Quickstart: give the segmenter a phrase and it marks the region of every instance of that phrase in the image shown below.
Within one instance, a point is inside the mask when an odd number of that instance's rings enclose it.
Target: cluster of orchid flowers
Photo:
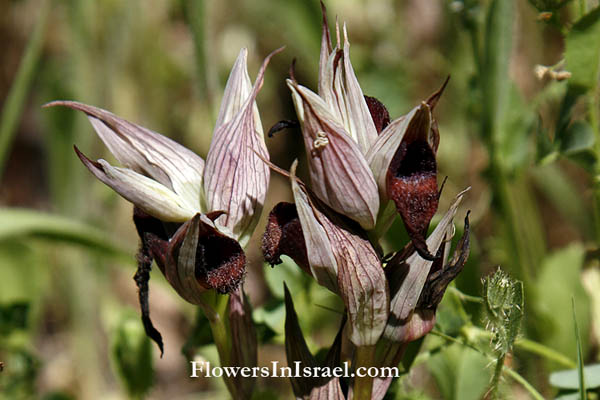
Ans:
[[[297,82],[293,74],[288,81],[305,144],[310,186],[296,176],[297,159],[288,172],[270,163],[256,100],[270,58],[283,49],[274,50],[263,62],[253,86],[247,71],[247,51],[242,49],[229,76],[206,161],[188,149],[166,137],[125,120],[105,110],[76,102],[60,101],[49,103],[84,111],[101,140],[123,167],[114,167],[104,160],[92,161],[75,148],[76,153],[92,174],[134,205],[134,221],[141,241],[136,278],[146,333],[162,347],[162,339],[150,320],[147,296],[150,267],[154,260],[176,293],[192,304],[205,305],[204,295],[208,290],[231,295],[228,306],[232,339],[223,364],[256,362],[256,342],[248,306],[241,289],[247,263],[244,250],[254,231],[264,205],[271,169],[288,176],[295,203],[278,203],[270,213],[262,242],[263,258],[272,265],[280,263],[282,254],[288,256],[320,284],[340,296],[347,308],[342,329],[359,354],[370,353],[369,366],[391,366],[399,363],[406,344],[427,334],[435,325],[435,311],[448,285],[464,266],[469,250],[467,215],[464,233],[449,264],[450,241],[454,234],[453,219],[464,193],[460,193],[428,238],[429,223],[437,210],[439,196],[436,157],[440,136],[432,112],[444,87],[403,116],[391,121],[386,107],[376,99],[363,94],[350,62],[349,43],[345,25],[342,39],[336,22],[336,44],[333,48],[324,7],[323,26],[317,94]],[[344,395],[339,379],[292,381],[297,398],[382,398],[392,378],[372,381],[367,388],[355,385]],[[393,255],[383,255],[379,241],[399,213],[412,241]],[[299,330],[286,329],[286,348],[289,362],[312,359]],[[233,384],[228,387],[236,399],[248,397],[253,385]]]

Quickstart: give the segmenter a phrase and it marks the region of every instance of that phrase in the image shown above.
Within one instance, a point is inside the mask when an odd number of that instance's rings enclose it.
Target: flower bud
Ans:
[[[112,355],[116,369],[128,393],[131,398],[143,398],[151,388],[154,377],[151,342],[145,334],[139,323],[137,318],[129,310],[121,316],[115,329],[112,346]]]

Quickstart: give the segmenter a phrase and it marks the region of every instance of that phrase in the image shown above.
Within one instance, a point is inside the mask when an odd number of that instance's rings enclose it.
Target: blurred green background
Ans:
[[[187,356],[217,361],[203,319],[168,286],[159,272],[152,275],[150,301],[153,320],[165,339],[166,351],[162,360],[145,339],[138,320],[137,291],[133,279],[138,241],[131,218],[132,206],[86,172],[71,148],[75,143],[89,157],[112,159],[83,115],[67,109],[41,109],[42,104],[57,99],[75,100],[98,106],[175,139],[205,157],[227,75],[241,47],[249,48],[249,73],[253,79],[263,58],[276,47],[288,46],[270,63],[258,102],[265,131],[279,120],[296,118],[285,80],[292,59],[296,57],[296,79],[316,89],[321,27],[320,5],[314,0],[153,0],[1,0],[0,5],[0,329],[0,398],[82,399],[139,397],[146,393],[150,398],[210,398],[227,395],[217,379],[189,379]],[[491,354],[480,305],[463,294],[481,296],[481,278],[499,266],[524,283],[526,311],[522,339],[507,362],[547,398],[558,393],[547,377],[555,370],[574,368],[577,350],[570,298],[574,299],[585,364],[599,362],[600,298],[598,191],[598,123],[597,50],[598,17],[593,14],[580,37],[571,34],[575,21],[598,6],[598,1],[456,1],[328,0],[329,17],[348,24],[352,63],[365,94],[381,99],[395,119],[429,96],[451,74],[451,81],[435,112],[442,133],[438,161],[440,180],[448,175],[440,210],[464,187],[472,187],[458,214],[458,222],[469,208],[472,212],[472,252],[468,265],[439,308],[437,332],[461,342],[453,344],[441,335],[428,335],[413,368],[396,386],[391,398],[477,399],[482,397],[493,372],[488,358],[464,345],[468,343]],[[250,264],[245,286],[254,306],[261,339],[259,364],[285,360],[282,339],[284,313],[282,279],[288,283],[311,350],[330,346],[340,321],[341,303],[301,273],[290,261],[273,269],[264,266],[259,249],[264,217],[247,251]],[[291,129],[266,140],[274,163],[287,169],[296,157],[305,165],[300,132]],[[534,75],[534,66],[559,64],[570,37],[574,44],[563,68],[573,71],[573,79],[560,82]],[[291,394],[287,379],[260,378],[257,387],[262,398],[288,398]],[[273,173],[263,218],[277,202],[291,199],[288,181]],[[409,240],[398,220],[387,237],[386,248],[397,251]],[[501,390],[509,398],[529,398],[521,384],[507,378]],[[147,367],[129,373],[126,366],[142,362]],[[592,83],[581,78],[581,69],[592,72]]]

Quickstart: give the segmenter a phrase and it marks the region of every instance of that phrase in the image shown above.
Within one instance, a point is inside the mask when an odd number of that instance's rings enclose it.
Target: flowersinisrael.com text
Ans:
[[[246,378],[266,377],[283,378],[319,377],[325,378],[360,377],[385,378],[389,377],[396,378],[400,376],[400,370],[396,367],[360,367],[353,371],[348,362],[344,362],[342,367],[314,367],[302,366],[300,361],[295,361],[293,366],[280,366],[278,361],[272,361],[270,366],[254,367],[240,367],[230,366],[226,367],[212,366],[206,361],[191,361],[191,378],[207,377],[205,378],[235,377],[240,376]]]

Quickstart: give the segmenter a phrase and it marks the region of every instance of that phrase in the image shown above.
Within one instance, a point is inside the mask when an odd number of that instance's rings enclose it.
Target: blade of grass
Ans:
[[[110,241],[107,233],[95,227],[63,217],[42,212],[23,209],[6,208],[0,210],[0,240],[11,239],[20,236],[32,236],[73,244],[81,245],[89,248],[129,262],[133,259],[132,255],[121,247]]]
[[[482,135],[486,143],[490,157],[491,183],[500,205],[500,211],[506,221],[507,237],[512,241],[511,246],[515,253],[516,265],[520,266],[518,277],[526,283],[530,281],[531,266],[519,238],[522,234],[518,228],[518,216],[513,207],[510,188],[504,165],[502,154],[502,146],[504,131],[504,122],[508,106],[509,92],[511,84],[509,77],[509,65],[512,46],[512,27],[514,19],[514,9],[513,2],[496,0],[490,3],[486,23],[482,68],[479,72],[483,101]]]
[[[217,89],[214,78],[216,73],[211,65],[207,60],[213,52],[211,45],[210,31],[206,25],[210,23],[207,16],[209,14],[211,5],[204,0],[183,0],[182,4],[192,37],[194,46],[196,73],[196,79],[198,83],[198,90],[201,98],[205,100],[208,106],[213,120],[216,116],[215,111],[215,93]]]
[[[579,382],[579,392],[581,400],[586,400],[586,391],[584,371],[583,357],[582,344],[581,346],[580,335],[577,320],[575,306],[575,301],[572,296],[572,310],[574,325],[574,331],[576,339],[577,349],[577,366]]]
[[[49,0],[43,0],[39,16],[26,48],[22,59],[19,65],[17,73],[4,104],[0,118],[0,178],[2,177],[7,158],[21,117],[25,101],[35,74],[44,41],[47,18],[49,11]]]

